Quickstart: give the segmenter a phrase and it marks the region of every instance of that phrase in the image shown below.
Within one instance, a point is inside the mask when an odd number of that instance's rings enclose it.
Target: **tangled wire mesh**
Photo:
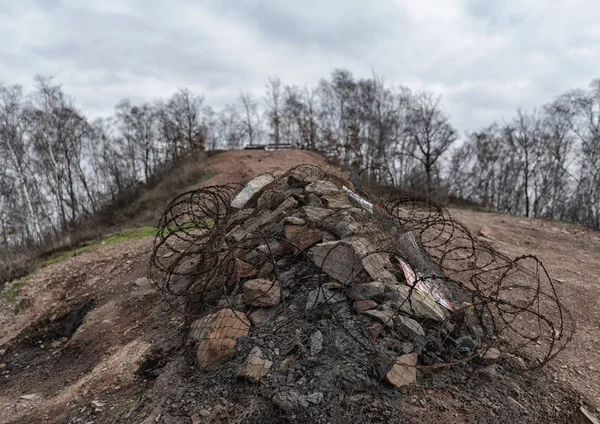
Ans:
[[[151,260],[150,276],[172,305],[186,315],[190,337],[197,345],[197,364],[205,370],[228,361],[235,365],[234,372],[241,378],[273,388],[273,402],[284,411],[321,402],[323,390],[342,388],[348,392],[372,389],[385,380],[398,387],[415,381],[417,369],[486,364],[501,358],[522,371],[543,366],[565,348],[573,336],[574,325],[541,261],[530,254],[512,260],[474,237],[441,206],[391,188],[357,191],[351,183],[311,165],[301,165],[276,178],[265,174],[240,192],[240,186],[206,187],[175,197],[161,217]],[[311,369],[298,375],[297,361]],[[281,372],[268,372],[273,366]]]

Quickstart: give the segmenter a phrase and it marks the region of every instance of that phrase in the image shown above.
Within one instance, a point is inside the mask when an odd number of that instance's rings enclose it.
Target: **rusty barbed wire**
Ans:
[[[265,184],[248,195],[242,207],[231,207],[241,187],[233,186],[208,187],[184,193],[173,200],[160,219],[150,266],[150,275],[169,303],[186,315],[191,337],[198,345],[197,362],[206,368],[221,362],[217,358],[233,356],[285,368],[287,359],[310,364],[313,370],[334,370],[336,378],[318,383],[327,388],[341,386],[348,391],[371,388],[386,380],[395,386],[411,379],[415,370],[455,366],[478,366],[502,359],[521,369],[533,369],[544,365],[562,351],[573,335],[574,327],[569,313],[562,305],[552,281],[540,260],[529,254],[512,260],[476,238],[442,206],[390,187],[374,191],[358,190],[349,182],[311,165],[301,165],[276,178],[264,175]],[[274,387],[283,388],[299,378],[292,370],[286,373],[269,373],[264,378]],[[256,356],[256,340],[262,341],[260,355]],[[307,402],[287,399],[277,401],[280,407],[287,402]],[[248,374],[238,370],[238,377],[249,378]]]

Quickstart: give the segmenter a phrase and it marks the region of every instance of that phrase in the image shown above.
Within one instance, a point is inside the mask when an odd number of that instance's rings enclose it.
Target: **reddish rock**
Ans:
[[[490,227],[486,226],[483,226],[480,230],[479,234],[480,236],[488,239],[492,239],[494,238],[494,234]]]
[[[222,309],[217,312],[206,316],[193,323],[191,327],[191,338],[199,342],[197,349],[197,363],[201,370],[230,358],[234,355],[236,343],[238,338],[247,336],[250,328],[250,323],[245,314],[241,312],[230,309]]]
[[[384,327],[382,324],[378,323],[374,323],[366,329],[366,332],[368,336],[371,340],[373,342],[378,338]]]
[[[502,356],[502,355],[499,349],[495,348],[488,348],[481,353],[481,358],[484,363],[489,364],[493,364],[499,362]]]
[[[417,371],[416,367],[417,361],[417,353],[410,353],[398,357],[393,365],[386,375],[387,380],[396,387],[402,387],[416,382]]]
[[[371,300],[361,300],[355,302],[355,307],[358,312],[362,312],[377,307],[378,304],[375,301]]]
[[[250,264],[239,259],[236,259],[236,267],[239,279],[240,278],[250,278],[254,277],[258,274],[258,270],[253,266]]]
[[[279,284],[280,283],[264,279],[253,279],[255,280],[250,280],[244,283],[243,288],[243,298],[246,303],[253,306],[276,306],[281,300],[281,289]]]
[[[316,228],[293,225],[286,225],[284,228],[286,240],[294,246],[294,252],[295,254],[310,247],[315,244],[319,243],[323,238],[323,231]]]

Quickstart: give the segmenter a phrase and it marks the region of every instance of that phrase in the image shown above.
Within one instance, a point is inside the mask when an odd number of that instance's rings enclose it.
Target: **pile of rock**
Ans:
[[[258,385],[262,397],[287,412],[316,405],[339,392],[351,393],[409,385],[417,381],[419,367],[455,361],[482,354],[478,331],[465,312],[454,313],[433,295],[407,283],[406,267],[414,274],[441,281],[443,274],[410,232],[406,232],[394,219],[359,197],[349,182],[324,173],[313,167],[301,166],[276,179],[266,174],[252,181],[233,200],[229,214],[214,227],[200,233],[199,237],[208,237],[220,261],[210,262],[217,272],[196,273],[203,276],[210,275],[213,280],[201,284],[207,290],[195,294],[194,301],[203,304],[201,317],[191,324],[190,336],[195,344],[197,366],[205,372],[232,377]],[[449,292],[439,283],[439,288],[449,300]],[[224,376],[224,385],[236,383]],[[461,302],[454,292],[453,302]]]

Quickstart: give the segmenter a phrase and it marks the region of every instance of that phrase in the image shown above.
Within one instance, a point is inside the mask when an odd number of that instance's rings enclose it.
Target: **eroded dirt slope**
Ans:
[[[120,419],[128,423],[128,414],[136,405],[155,376],[154,369],[163,366],[167,351],[177,346],[181,316],[159,301],[159,295],[146,277],[153,238],[145,238],[140,240],[99,247],[45,268],[26,279],[20,288],[16,299],[7,300],[14,285],[6,287],[0,297],[0,423],[17,422],[23,423],[52,422],[78,422],[76,417],[94,416],[93,422],[109,422]],[[231,151],[216,156],[198,165],[209,167],[211,178],[202,182],[204,186],[231,183],[242,183],[264,172],[280,174],[291,167],[304,163],[312,163],[332,172],[333,168],[318,154],[300,151]],[[15,305],[21,305],[17,314]]]

